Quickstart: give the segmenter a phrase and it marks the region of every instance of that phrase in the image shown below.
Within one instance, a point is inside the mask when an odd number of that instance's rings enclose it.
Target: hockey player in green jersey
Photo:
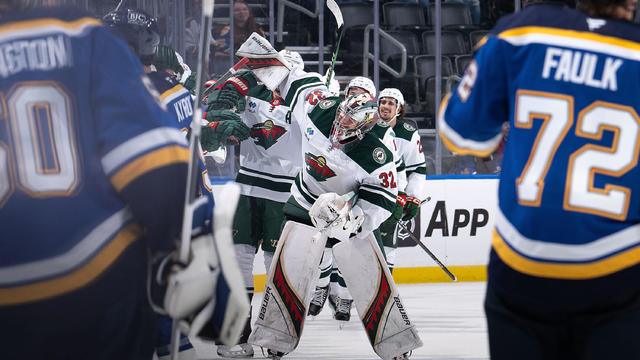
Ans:
[[[403,121],[405,110],[405,102],[402,94],[397,88],[385,88],[380,92],[378,99],[380,119],[386,123],[395,132],[395,145],[404,165],[406,173],[406,182],[400,185],[397,206],[393,213],[392,217],[383,223],[380,228],[387,263],[392,271],[394,266],[397,248],[396,235],[397,221],[407,221],[415,217],[418,213],[421,202],[426,198],[425,189],[425,179],[426,173],[425,160],[418,132],[414,127]]]

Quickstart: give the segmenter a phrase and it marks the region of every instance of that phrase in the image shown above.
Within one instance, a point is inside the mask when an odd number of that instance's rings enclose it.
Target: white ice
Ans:
[[[486,323],[483,308],[483,302],[486,283],[481,282],[451,283],[399,285],[400,293],[410,318],[416,326],[424,345],[412,353],[410,360],[434,359],[443,360],[465,359],[484,360],[489,359]],[[295,351],[285,356],[282,360],[333,359],[347,360],[364,359],[379,359],[373,351],[367,339],[361,323],[353,307],[351,320],[340,329],[337,321],[332,318],[331,308],[326,304],[322,312],[315,318],[310,317],[306,319],[300,344]],[[216,359],[215,345],[193,342],[200,359]],[[254,315],[259,308],[263,293],[257,293],[253,300]],[[260,348],[254,346],[255,358],[263,357]]]

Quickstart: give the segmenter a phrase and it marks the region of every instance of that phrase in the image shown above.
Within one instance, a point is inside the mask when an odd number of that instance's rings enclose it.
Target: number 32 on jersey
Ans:
[[[603,188],[594,187],[594,177],[598,174],[616,178],[621,177],[636,166],[640,147],[639,141],[640,119],[632,107],[601,101],[595,101],[576,114],[575,136],[598,141],[602,139],[604,130],[613,132],[613,140],[610,146],[586,144],[569,155],[564,188],[563,208],[567,210],[597,215],[623,221],[627,215],[631,192],[629,188],[606,182]],[[521,205],[530,206],[539,206],[544,188],[546,175],[559,147],[569,133],[574,121],[574,101],[572,96],[520,89],[517,93],[515,127],[521,129],[532,129],[534,119],[541,119],[543,123],[537,135],[527,162],[516,182],[518,200]]]

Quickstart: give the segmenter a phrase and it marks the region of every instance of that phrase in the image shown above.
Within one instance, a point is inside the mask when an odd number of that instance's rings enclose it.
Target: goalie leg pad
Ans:
[[[390,359],[423,346],[414,325],[412,325],[401,301],[397,287],[372,233],[363,238],[355,237],[349,241],[336,244],[333,248],[334,257],[343,276],[350,292],[354,299],[354,303],[362,321],[369,340],[375,352],[383,359]]]
[[[249,338],[249,343],[285,353],[293,351],[298,344],[312,295],[312,289],[317,281],[320,260],[327,239],[326,235],[319,235],[316,228],[288,220],[284,227],[275,252],[268,274],[264,297],[252,332]]]

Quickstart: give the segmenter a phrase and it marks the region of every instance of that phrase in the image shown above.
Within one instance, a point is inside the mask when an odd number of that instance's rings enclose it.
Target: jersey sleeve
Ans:
[[[290,107],[292,115],[291,118],[300,119],[307,119],[307,115],[314,109],[319,102],[327,98],[332,97],[323,81],[314,74],[309,74],[298,68],[293,68],[284,82],[280,87],[282,95],[285,100],[285,104]]]
[[[458,154],[469,154],[482,157],[490,155],[499,144],[502,137],[501,130],[503,123],[507,121],[509,108],[507,87],[505,58],[501,55],[500,48],[502,41],[491,35],[484,45],[479,48],[474,58],[468,66],[459,84],[453,92],[446,95],[440,108],[438,119],[439,133],[446,146],[452,151]]]
[[[416,130],[412,135],[410,141],[405,145],[407,145],[403,155],[407,176],[407,185],[405,191],[407,194],[418,198],[422,200],[426,199],[427,195],[426,190],[426,167],[424,155],[420,141],[420,136]]]
[[[367,234],[378,228],[391,214],[395,206],[396,199],[398,192],[397,186],[393,183],[393,179],[397,178],[397,174],[394,162],[390,161],[369,174],[360,185],[358,192],[358,200],[356,204],[361,207],[365,215],[365,219],[362,225],[362,230],[361,234]]]
[[[93,88],[91,99],[98,141],[98,152],[101,156],[101,165],[115,190],[131,208],[135,216],[147,229],[148,237],[164,248],[170,248],[169,239],[177,234],[180,227],[184,200],[185,175],[189,156],[188,146],[183,134],[172,123],[172,118],[163,106],[160,95],[143,71],[141,63],[122,41],[109,33],[103,27],[94,34],[91,84]]]
[[[406,172],[405,168],[405,164],[400,153],[396,140],[396,136],[391,127],[389,127],[384,136],[382,141],[393,154],[393,160],[396,167],[397,178],[396,183],[399,191],[404,191],[407,184]]]

